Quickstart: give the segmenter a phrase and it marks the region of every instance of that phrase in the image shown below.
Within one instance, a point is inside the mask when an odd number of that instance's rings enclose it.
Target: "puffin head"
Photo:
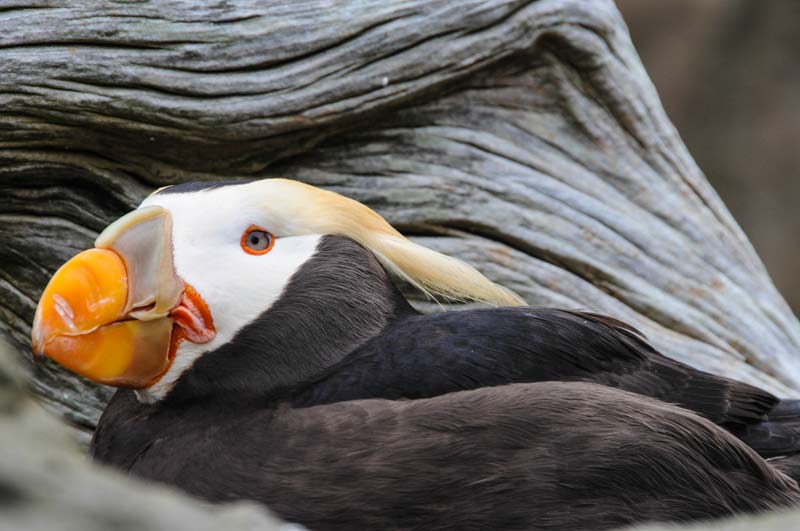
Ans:
[[[482,301],[497,305],[525,304],[516,294],[493,283],[469,265],[409,241],[372,210],[354,200],[295,181],[272,179],[234,184],[185,184],[158,190],[133,211],[111,224],[96,238],[95,247],[77,254],[56,272],[45,289],[36,311],[32,334],[34,356],[46,356],[86,378],[102,384],[134,389],[142,402],[160,401],[179,386],[190,395],[215,386],[236,392],[238,383],[224,365],[237,365],[242,382],[247,372],[267,374],[274,385],[288,385],[338,361],[347,344],[363,340],[365,335],[378,333],[391,309],[385,307],[390,297],[377,296],[387,270],[432,297]],[[327,342],[320,337],[327,327],[334,329]],[[304,343],[289,353],[290,340]],[[306,359],[295,359],[299,351]]]

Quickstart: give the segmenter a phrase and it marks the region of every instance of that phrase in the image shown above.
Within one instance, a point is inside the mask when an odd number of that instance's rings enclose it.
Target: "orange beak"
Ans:
[[[172,263],[171,220],[169,212],[160,207],[147,207],[132,212],[113,223],[95,241],[96,248],[84,251],[72,258],[55,273],[41,296],[33,324],[32,340],[35,357],[47,356],[75,373],[102,384],[139,389],[152,385],[168,370],[177,348],[176,331],[183,332],[185,326],[191,333],[178,333],[177,338],[205,342],[214,337],[213,322],[202,299],[177,276]]]

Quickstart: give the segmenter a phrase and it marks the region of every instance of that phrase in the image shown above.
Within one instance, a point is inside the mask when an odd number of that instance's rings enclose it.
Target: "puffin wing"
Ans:
[[[780,401],[769,393],[747,384],[704,372],[666,357],[655,350],[634,327],[613,318],[593,313],[540,308],[500,308],[414,316],[399,321],[316,379],[295,390],[292,401],[296,407],[364,398],[414,399],[431,397],[461,390],[524,382],[557,381],[582,381],[603,384],[680,405],[732,430],[755,449],[767,456],[796,452],[800,447],[800,402],[786,401],[779,403],[780,412],[769,424],[761,425]]]
[[[293,400],[296,405],[309,405],[362,398],[425,398],[456,391],[513,383],[548,381],[584,381],[598,383],[657,398],[697,412],[718,424],[733,425],[761,422],[778,401],[773,395],[752,386],[698,370],[664,356],[655,350],[635,328],[621,321],[598,314],[542,308],[499,308],[454,312],[410,317],[395,324],[297,392]],[[794,416],[800,408],[793,408]]]
[[[596,331],[599,341],[611,347],[611,351],[599,344],[595,349],[611,357],[617,352],[630,354],[626,362],[617,364],[607,371],[599,370],[584,380],[599,383],[653,397],[676,404],[701,414],[716,423],[727,426],[733,426],[757,423],[765,420],[767,415],[780,401],[774,395],[745,383],[704,372],[662,355],[649,344],[642,333],[627,324],[606,316],[585,312],[564,312]],[[793,407],[793,416],[797,415],[799,409]]]

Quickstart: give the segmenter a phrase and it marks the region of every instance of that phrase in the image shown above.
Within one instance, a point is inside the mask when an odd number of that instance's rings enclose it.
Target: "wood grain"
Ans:
[[[530,303],[607,312],[640,327],[664,353],[705,369],[753,382],[786,397],[800,393],[800,324],[777,292],[752,247],[692,159],[665,114],[611,0],[324,1],[270,2],[239,0],[208,3],[72,0],[0,5],[0,326],[15,338],[26,360],[34,306],[49,276],[66,258],[86,247],[108,222],[132,208],[156,186],[189,180],[282,176],[317,184],[362,200],[419,241],[470,261],[493,278],[522,293]],[[79,427],[91,430],[108,393],[46,363],[33,368],[31,383],[46,402]]]

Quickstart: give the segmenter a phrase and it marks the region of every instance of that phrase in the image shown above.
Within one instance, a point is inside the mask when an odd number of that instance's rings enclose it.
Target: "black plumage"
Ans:
[[[220,348],[204,354],[182,374],[165,398],[151,405],[139,402],[131,391],[120,389],[104,411],[91,445],[92,457],[134,475],[168,483],[211,501],[246,499],[262,502],[283,517],[317,530],[396,529],[601,530],[648,520],[687,521],[790,506],[800,503],[797,483],[714,422],[733,430],[758,449],[772,448],[773,436],[761,437],[767,426],[791,423],[796,407],[750,386],[697,371],[659,355],[633,328],[609,318],[585,313],[535,308],[478,310],[423,316],[413,310],[371,253],[347,238],[325,237],[314,256],[297,271],[277,302]],[[677,402],[702,414],[705,418],[665,402]],[[795,473],[793,462],[783,465],[786,472]]]
[[[518,382],[555,381],[584,381],[598,383],[650,396],[681,405],[725,426],[759,422],[778,401],[771,395],[745,384],[698,371],[659,354],[639,335],[604,318],[591,314],[545,308],[500,308],[408,317],[357,349],[294,399],[297,404],[309,404],[375,396],[390,398],[422,398],[459,390]]]
[[[297,407],[366,398],[411,399],[432,397],[456,391],[520,382],[567,381],[593,382],[657,398],[692,410],[730,430],[766,457],[800,451],[800,407],[796,401],[781,402],[774,396],[750,385],[700,371],[659,354],[633,327],[612,318],[583,312],[523,307],[472,310],[420,316],[404,299],[373,254],[348,238],[329,236],[322,240],[317,254],[299,270],[274,306],[241,330],[230,343],[201,357],[180,379],[167,400],[182,401],[210,393],[238,398],[244,396],[288,401]],[[777,404],[779,415],[767,419]]]
[[[304,408],[266,407],[262,402],[226,401],[211,396],[190,403],[143,405],[127,389],[118,392],[107,407],[93,442],[94,458],[138,476],[169,483],[210,501],[249,499],[263,502],[284,518],[317,530],[410,529],[441,530],[602,530],[644,521],[687,521],[790,506],[800,502],[798,484],[766,463],[743,443],[703,418],[653,399],[596,384],[547,382],[500,386],[412,401],[360,400]]]

